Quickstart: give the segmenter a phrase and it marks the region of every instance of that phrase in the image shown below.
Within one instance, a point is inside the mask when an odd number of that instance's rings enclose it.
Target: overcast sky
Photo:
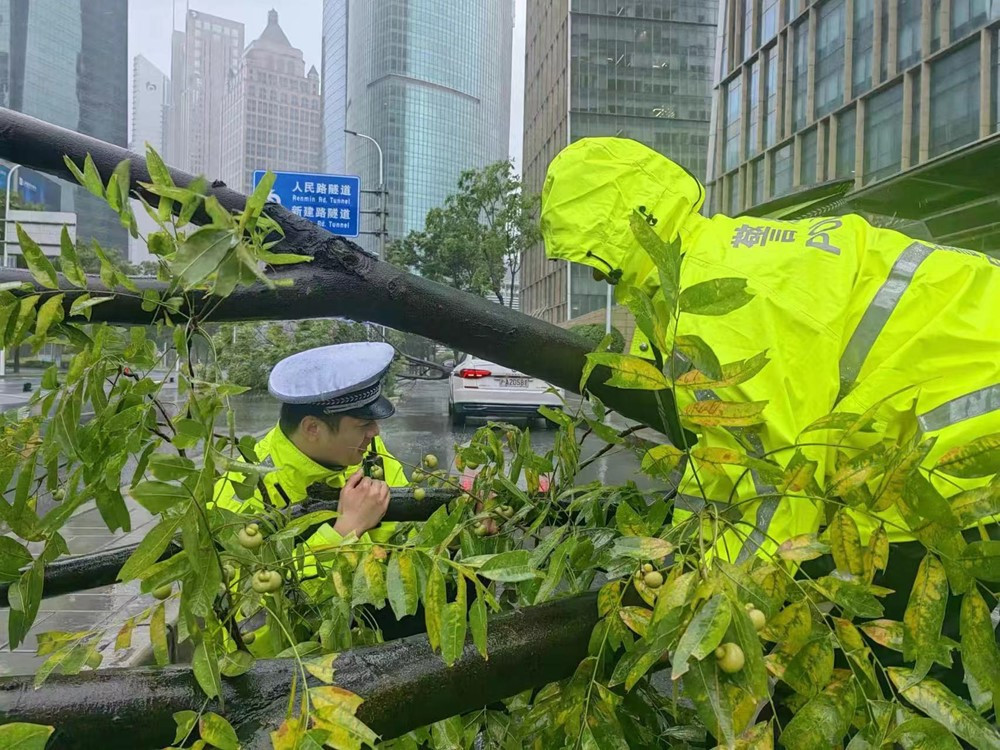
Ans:
[[[129,52],[131,77],[131,58],[141,53],[169,76],[170,72],[170,33],[172,28],[183,29],[185,12],[189,8],[245,23],[245,43],[257,38],[266,26],[268,9],[278,10],[280,24],[290,42],[303,51],[307,69],[311,64],[321,71],[322,0],[129,0]],[[516,14],[513,57],[510,153],[520,167],[522,140],[525,16],[525,0],[515,0]],[[501,3],[507,0],[475,0]],[[473,0],[454,0],[461,3]]]

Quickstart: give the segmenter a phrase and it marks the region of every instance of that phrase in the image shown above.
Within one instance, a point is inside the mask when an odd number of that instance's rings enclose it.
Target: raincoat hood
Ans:
[[[698,214],[704,199],[704,189],[696,178],[679,165],[637,141],[619,138],[596,137],[583,139],[564,148],[550,164],[542,192],[541,226],[548,257],[588,265],[605,273],[620,268],[624,286],[639,286],[653,271],[653,262],[634,239],[629,224],[633,212],[642,206],[657,219],[655,229],[661,238],[670,242],[680,233],[687,236],[703,218]]]

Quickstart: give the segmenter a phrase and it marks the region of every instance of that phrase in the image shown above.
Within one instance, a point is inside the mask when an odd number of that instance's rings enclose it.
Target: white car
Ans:
[[[450,379],[449,413],[454,426],[462,426],[467,417],[502,418],[539,418],[538,408],[542,405],[561,410],[563,391],[551,387],[548,383],[495,363],[468,355],[453,369]]]

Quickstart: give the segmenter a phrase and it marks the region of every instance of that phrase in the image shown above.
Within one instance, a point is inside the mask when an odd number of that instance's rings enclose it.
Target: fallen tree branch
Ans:
[[[334,661],[335,684],[365,698],[356,715],[385,740],[450,716],[467,712],[526,690],[569,677],[587,651],[588,640],[597,618],[596,592],[491,618],[488,631],[488,660],[484,660],[469,641],[458,662],[449,668],[430,648],[426,635],[344,652]],[[176,728],[171,714],[183,710],[198,711],[205,701],[192,670],[184,665],[161,668],[90,670],[75,676],[50,676],[43,690],[35,691],[32,676],[0,678],[0,722],[29,722],[56,726],[50,747],[54,750],[86,750],[111,747],[156,748],[170,745]],[[222,678],[225,714],[248,748],[268,748],[268,734],[285,718],[290,682],[299,669],[294,659],[258,661],[249,672],[238,678]]]
[[[286,235],[278,249],[313,256],[311,263],[285,267],[271,278],[293,280],[293,286],[270,289],[261,284],[239,289],[222,301],[212,315],[213,322],[244,320],[283,320],[322,317],[343,317],[374,322],[400,330],[416,333],[525,373],[572,392],[579,392],[579,381],[589,347],[583,339],[562,328],[409,273],[374,258],[349,241],[333,235],[279,205],[269,204],[264,211],[281,226]],[[64,154],[80,165],[89,153],[102,176],[109,176],[120,161],[130,159],[131,187],[155,206],[159,198],[144,192],[138,183],[151,181],[144,158],[119,147],[6,109],[0,109],[0,156],[65,179],[73,179],[63,161]],[[669,422],[662,425],[653,392],[621,390],[602,385],[611,374],[604,368],[597,368],[588,387],[611,409],[664,432],[679,445],[681,436],[669,391],[663,392]],[[150,324],[153,313],[142,311],[140,298],[131,293],[91,308],[92,320],[131,324]],[[207,190],[229,211],[242,211],[247,198],[217,182]],[[28,273],[7,268],[0,272],[0,281],[32,281]],[[207,298],[193,293],[190,314],[205,312]],[[178,170],[170,170],[176,185],[188,186],[195,178]],[[66,311],[83,290],[72,291],[63,278],[59,285],[67,287]],[[142,288],[161,288],[161,283],[147,278],[135,281]],[[95,280],[91,293],[109,292]],[[207,221],[207,217],[195,215],[195,221]]]

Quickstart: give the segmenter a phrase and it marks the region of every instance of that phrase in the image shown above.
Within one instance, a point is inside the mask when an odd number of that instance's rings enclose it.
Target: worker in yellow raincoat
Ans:
[[[307,567],[314,568],[313,555],[328,557],[343,540],[384,541],[394,533],[397,524],[380,522],[388,507],[389,488],[408,485],[402,466],[388,451],[379,435],[379,421],[392,416],[395,407],[382,393],[382,384],[395,352],[388,344],[363,342],[318,347],[288,357],[277,364],[269,377],[269,392],[281,402],[279,422],[256,446],[257,459],[271,471],[262,476],[270,504],[278,508],[305,500],[309,486],[320,482],[341,490],[335,524],[324,524],[302,544]],[[237,496],[237,486],[246,483],[244,474],[232,471],[216,482],[215,506],[240,513],[256,513],[266,508],[259,489],[244,501]],[[361,468],[365,460],[378,467],[375,477],[365,476]]]

